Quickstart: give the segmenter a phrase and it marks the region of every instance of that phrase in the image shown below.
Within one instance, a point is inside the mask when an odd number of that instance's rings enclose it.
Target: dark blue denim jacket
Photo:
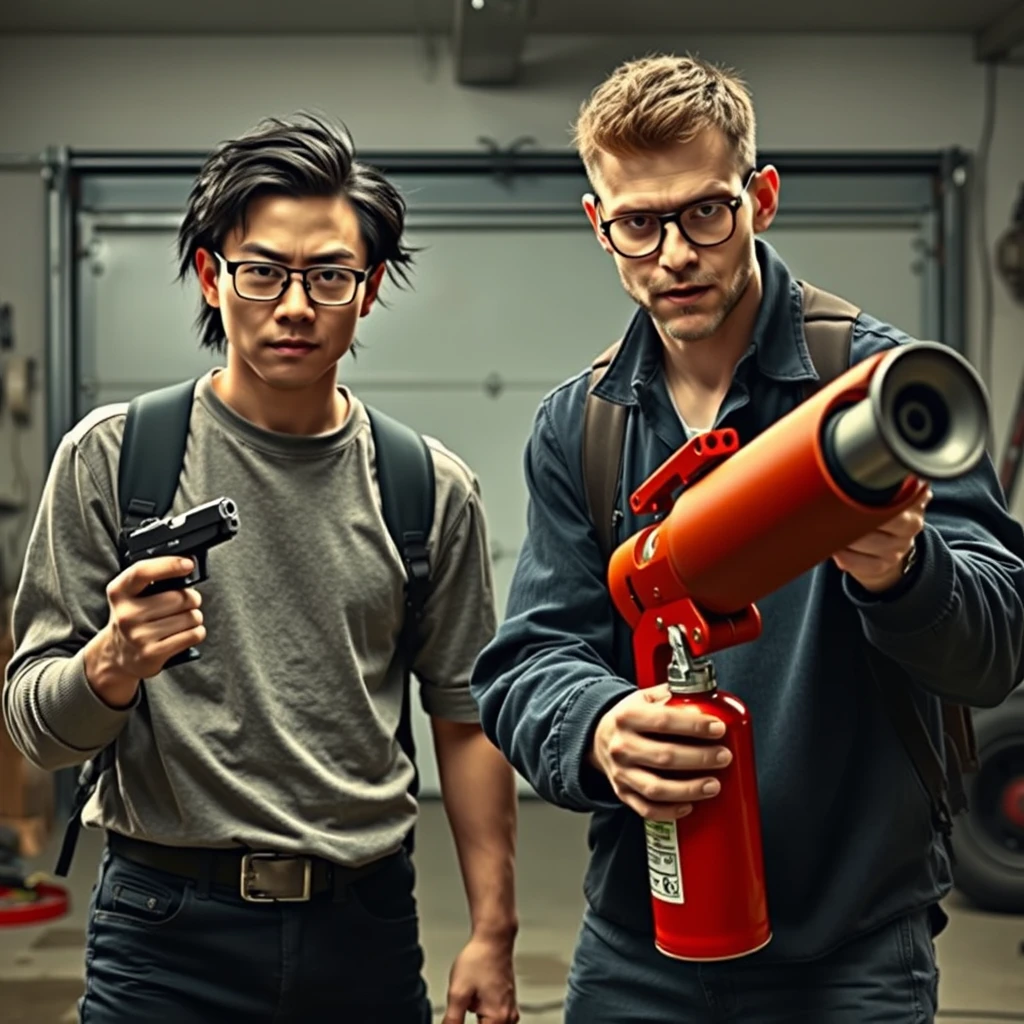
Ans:
[[[951,886],[948,855],[932,820],[928,796],[855,651],[869,643],[909,671],[920,688],[915,697],[940,749],[940,695],[974,706],[996,705],[1021,680],[1024,621],[1024,532],[1008,514],[991,462],[987,459],[967,478],[936,484],[911,581],[881,599],[866,592],[827,561],[758,603],[765,625],[760,639],[714,655],[720,685],[748,704],[754,728],[773,942],[759,956],[773,961],[812,958],[896,916],[936,902]],[[589,374],[585,371],[547,395],[538,412],[524,459],[529,495],[528,530],[511,586],[505,622],[477,662],[472,683],[485,731],[543,798],[564,808],[593,813],[585,896],[597,913],[637,931],[651,931],[643,825],[585,760],[597,721],[633,687],[631,637],[609,600],[603,562],[585,500],[581,461],[582,419]],[[735,427],[746,442],[800,402],[802,383],[816,376],[803,338],[800,287],[770,246],[758,239],[757,254],[763,277],[763,297],[751,346],[741,359],[715,425]],[[618,541],[650,523],[631,514],[627,496],[686,439],[664,382],[659,339],[647,315],[639,310],[599,389],[603,396],[628,407]],[[911,339],[892,327],[862,315],[853,329],[853,362]]]

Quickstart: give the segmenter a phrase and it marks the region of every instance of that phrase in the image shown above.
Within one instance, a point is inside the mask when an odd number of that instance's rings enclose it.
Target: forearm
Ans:
[[[127,721],[132,707],[117,708],[119,702],[133,706],[138,698],[119,692],[109,701],[90,685],[91,658],[101,645],[109,614],[105,588],[119,572],[116,505],[110,481],[99,458],[92,470],[75,439],[65,437],[53,459],[27,548],[11,619],[14,649],[8,668],[3,697],[4,718],[14,743],[31,762],[50,771],[87,761],[114,740]],[[109,674],[99,671],[101,692]]]
[[[919,537],[921,565],[919,575],[907,589],[894,598],[870,596],[849,585],[849,592],[859,609],[867,638],[884,654],[901,664],[923,685],[940,696],[977,706],[998,704],[1020,680],[1024,631],[1024,605],[1021,598],[1019,572],[1011,557],[1002,556],[998,548],[950,549],[938,531],[927,527]]]
[[[5,723],[14,744],[32,763],[45,770],[55,770],[80,764],[92,757],[116,738],[124,726],[133,705],[116,709],[103,701],[90,686],[86,676],[84,651],[69,657],[43,657],[24,663],[9,680],[4,691],[3,707]]]
[[[570,811],[588,812],[617,807],[620,803],[589,758],[595,726],[608,709],[635,689],[631,684],[610,674],[578,636],[549,644],[536,630],[528,634],[506,624],[479,660],[474,671],[473,687],[485,732],[544,800]],[[531,648],[529,657],[517,657],[517,652]]]
[[[477,725],[451,722],[434,718],[432,722],[443,800],[455,843],[468,901],[472,929],[475,935],[512,942],[519,929],[515,901],[515,864],[517,805],[514,773],[499,751],[495,749]]]

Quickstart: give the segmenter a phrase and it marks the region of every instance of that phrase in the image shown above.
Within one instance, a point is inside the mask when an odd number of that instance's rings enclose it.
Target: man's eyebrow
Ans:
[[[242,243],[240,249],[244,252],[258,256],[271,261],[281,263],[288,263],[286,256],[262,244],[253,242]],[[346,248],[338,248],[318,254],[306,260],[306,264],[313,265],[328,263],[334,263],[348,259],[354,259],[356,255]]]
[[[734,198],[734,193],[725,183],[711,182],[705,191],[696,196],[672,203],[639,200],[628,197],[621,199],[612,208],[606,208],[606,218],[609,219],[633,213],[648,213],[655,214],[668,213],[703,202],[728,200]]]

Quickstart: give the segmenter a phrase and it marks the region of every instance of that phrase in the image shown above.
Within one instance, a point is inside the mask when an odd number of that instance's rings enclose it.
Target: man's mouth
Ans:
[[[669,289],[659,293],[659,297],[676,304],[688,304],[698,300],[709,292],[713,286],[709,285],[686,285]]]
[[[289,338],[268,343],[268,347],[281,354],[294,355],[301,355],[312,351],[317,347],[315,343],[301,339]]]

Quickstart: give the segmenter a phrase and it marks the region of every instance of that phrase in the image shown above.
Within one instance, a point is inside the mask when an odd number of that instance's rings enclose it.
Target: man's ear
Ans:
[[[597,208],[597,197],[591,193],[587,193],[582,198],[582,204],[586,215],[594,231],[598,241],[602,248],[610,254],[614,252],[608,240],[600,228],[600,215]]]
[[[386,264],[382,263],[371,273],[367,280],[363,299],[360,306],[360,318],[368,315],[377,299],[380,287],[386,271]]]
[[[773,165],[766,165],[755,177],[749,188],[753,201],[754,212],[753,225],[755,233],[765,232],[774,220],[779,209],[780,177],[778,171]]]
[[[220,304],[218,281],[220,270],[219,262],[214,255],[204,248],[199,248],[195,256],[195,262],[197,274],[204,299],[211,307],[219,308]]]

